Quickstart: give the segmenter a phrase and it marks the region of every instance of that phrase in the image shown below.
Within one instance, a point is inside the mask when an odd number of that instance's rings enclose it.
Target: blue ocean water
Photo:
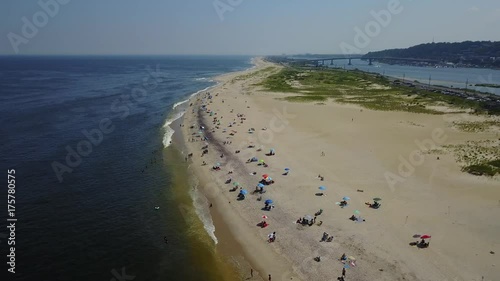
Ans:
[[[15,280],[114,280],[122,280],[124,272],[132,280],[213,280],[195,263],[191,241],[183,233],[187,227],[178,212],[175,195],[172,190],[174,183],[173,170],[164,168],[175,164],[172,154],[164,151],[170,135],[164,124],[170,119],[173,106],[198,91],[214,85],[213,77],[218,74],[250,68],[250,56],[162,56],[140,57],[126,56],[104,57],[0,57],[0,140],[1,170],[7,178],[7,169],[16,169],[16,271]],[[6,263],[5,240],[0,248]],[[0,206],[5,211],[6,192]],[[165,245],[163,236],[168,236],[169,244]],[[3,226],[0,235],[8,233]],[[154,206],[162,207],[155,211]],[[6,219],[3,215],[2,226]]]

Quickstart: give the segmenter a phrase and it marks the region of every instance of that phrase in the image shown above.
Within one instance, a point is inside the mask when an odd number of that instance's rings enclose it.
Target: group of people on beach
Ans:
[[[223,133],[229,134],[228,138],[234,137],[237,133],[236,128],[234,127],[239,126],[246,121],[246,115],[239,113],[235,116],[239,119],[235,119],[231,122],[229,122],[228,127],[235,128],[231,130],[220,128],[223,118],[224,117],[209,109],[207,104],[212,103],[213,96],[211,94],[207,94],[204,100],[209,102],[200,108],[212,117],[212,123],[215,129],[210,132],[214,133],[216,129],[221,129]],[[197,127],[193,124],[192,129],[199,129],[199,135],[200,141],[205,141],[205,145],[202,149],[202,156],[208,154],[208,138],[202,133],[206,130],[211,130],[202,125]],[[300,217],[295,223],[304,224],[311,226],[316,223],[317,217],[322,214],[323,210],[321,209],[313,216]],[[274,183],[274,180],[270,180],[262,179],[259,183],[254,192],[264,193],[264,186]],[[267,169],[270,166],[264,161],[253,157],[248,160],[247,163],[257,162],[257,165]],[[334,240],[334,236],[327,233],[328,232],[323,232],[320,242],[331,242]],[[276,231],[274,231],[267,235],[267,242],[272,243],[276,241],[277,236]],[[239,199],[244,198],[245,194],[242,190],[242,187],[237,184],[230,190],[233,191],[240,189],[238,196]],[[260,221],[257,225],[264,229],[270,225],[265,219]],[[272,204],[266,202],[263,210],[271,211],[275,206]],[[218,163],[212,167],[213,170],[218,171],[222,169],[220,164]],[[232,144],[232,140],[225,140],[220,142],[225,146]],[[275,149],[272,149],[265,155],[272,156],[276,155]],[[337,280],[344,280],[345,276],[345,268],[342,269],[342,276]],[[219,158],[224,159],[224,151],[219,151]],[[340,204],[341,207],[347,206],[347,202],[344,199]],[[229,183],[234,182],[231,176],[224,182]],[[254,133],[256,129],[250,128],[247,133]],[[322,181],[326,180],[321,174],[317,177]],[[345,254],[343,254],[341,258],[342,263],[346,260]],[[255,148],[254,144],[250,143],[247,148]],[[317,261],[321,261],[321,257],[316,257]],[[318,226],[322,225],[323,221],[319,221]],[[268,280],[271,280],[271,274],[268,275]],[[223,150],[222,146],[218,145],[217,147]],[[323,151],[320,156],[326,156]],[[253,278],[253,268],[250,272]],[[283,174],[284,175],[288,175],[288,170]],[[235,154],[239,154],[240,150],[237,150]],[[206,165],[205,160],[202,165]],[[252,175],[257,174],[254,171]],[[232,174],[231,170],[228,174]],[[261,148],[256,151],[261,151]],[[265,215],[263,218],[267,218]]]

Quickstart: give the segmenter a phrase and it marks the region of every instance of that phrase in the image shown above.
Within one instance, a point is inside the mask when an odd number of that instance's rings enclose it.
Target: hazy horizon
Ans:
[[[262,0],[201,0],[164,2],[156,0],[150,0],[139,3],[130,0],[101,2],[94,0],[82,2],[66,0],[41,0],[31,2],[5,1],[0,4],[0,15],[4,21],[0,28],[3,38],[0,42],[0,55],[18,54],[23,55],[240,55],[327,54],[364,53],[386,49],[403,48],[431,42],[500,41],[500,35],[497,31],[500,21],[500,3],[492,0],[468,1],[455,1],[447,0],[436,3],[429,0],[418,1],[404,0],[388,0],[365,3],[338,3],[326,0],[321,0],[311,3],[298,0],[269,2]]]

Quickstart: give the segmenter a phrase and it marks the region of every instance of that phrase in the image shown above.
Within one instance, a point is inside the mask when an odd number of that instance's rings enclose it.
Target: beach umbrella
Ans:
[[[262,216],[263,219],[267,219],[268,217],[265,215]]]
[[[237,182],[233,182],[233,186],[239,186],[239,183]]]
[[[264,160],[262,159],[260,160],[259,161],[259,162],[264,163]]]
[[[432,237],[429,235],[423,235],[419,238],[424,239],[429,239]]]
[[[283,169],[288,172],[289,171],[291,170],[288,168]]]
[[[303,217],[305,218],[304,219],[308,221],[313,220],[313,217],[311,215],[307,215]]]
[[[346,196],[342,198],[345,202],[346,201],[351,200],[349,199],[351,198]]]
[[[272,181],[272,178],[271,177],[267,177],[266,180],[267,182]]]
[[[263,174],[262,177],[265,178],[269,177],[269,175],[267,174]]]
[[[263,203],[268,204],[272,204],[273,202],[273,200],[269,199],[268,199]]]
[[[260,188],[266,187],[265,186],[265,185],[261,183],[260,183],[256,186]]]
[[[241,191],[240,189],[240,194],[247,195],[248,193],[248,191],[244,189],[242,189]]]
[[[359,215],[360,213],[360,211],[359,210],[355,210],[354,213],[354,214]]]
[[[347,263],[346,265],[345,263],[344,268],[349,269],[350,267]]]
[[[355,261],[357,259],[355,257],[351,256],[349,256],[348,259],[352,261]]]
[[[375,201],[381,201],[382,199],[377,197],[372,199]]]
[[[216,165],[218,168],[221,164],[217,162]]]
[[[320,186],[319,189],[322,190],[326,190],[326,187],[324,186]]]

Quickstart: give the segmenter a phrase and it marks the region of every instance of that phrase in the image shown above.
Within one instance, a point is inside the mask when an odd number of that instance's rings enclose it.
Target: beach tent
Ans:
[[[269,199],[267,199],[264,203],[268,205],[273,203],[273,200]]]
[[[242,189],[241,191],[240,189],[240,194],[247,195],[248,193],[248,191],[244,189]]]

